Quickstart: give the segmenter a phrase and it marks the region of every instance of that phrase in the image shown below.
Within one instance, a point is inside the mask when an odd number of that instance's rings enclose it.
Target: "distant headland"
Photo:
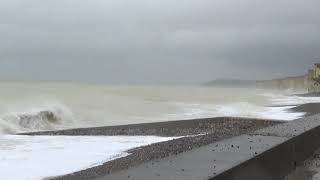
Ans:
[[[274,89],[287,90],[287,89],[307,91],[310,93],[316,93],[320,92],[320,63],[316,63],[318,64],[314,64],[313,68],[308,71],[307,74],[299,76],[287,77],[277,79],[267,80],[251,80],[229,79],[219,79],[208,82],[202,85],[208,86],[219,87],[247,88],[254,87],[266,89]]]

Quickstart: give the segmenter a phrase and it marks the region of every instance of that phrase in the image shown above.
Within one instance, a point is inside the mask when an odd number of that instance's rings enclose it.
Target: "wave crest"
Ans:
[[[74,119],[73,114],[69,109],[64,106],[51,106],[53,107],[40,108],[34,109],[30,111],[26,112],[21,112],[11,113],[5,114],[0,116],[0,133],[11,134],[19,132],[35,131],[44,130],[49,130],[58,129],[72,123]]]

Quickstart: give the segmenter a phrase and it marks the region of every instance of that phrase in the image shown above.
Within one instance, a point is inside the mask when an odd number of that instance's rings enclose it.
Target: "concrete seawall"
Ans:
[[[98,179],[109,179],[113,180],[128,179],[136,179],[145,180],[149,179],[158,180],[169,179],[182,180],[206,179],[221,180],[253,180],[257,179],[262,180],[283,180],[290,172],[294,170],[297,164],[303,161],[313,154],[316,150],[320,148],[320,115],[314,116],[267,128],[248,134],[239,136],[224,140],[190,151],[174,156],[168,157],[160,160],[147,163],[126,170],[113,173]]]
[[[237,166],[233,167],[214,177],[212,179],[216,180],[251,179],[275,179],[284,179],[289,173],[295,169],[297,165],[311,156],[316,150],[320,148],[320,119],[319,114],[315,116],[295,121],[290,123],[278,125],[274,127],[259,130],[250,136],[263,136],[263,139],[274,139],[274,145],[270,148],[266,148],[265,151],[252,158],[245,161]],[[281,138],[280,143],[277,143],[280,137]]]

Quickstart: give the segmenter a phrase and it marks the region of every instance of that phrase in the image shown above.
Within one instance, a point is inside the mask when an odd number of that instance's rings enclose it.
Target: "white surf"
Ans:
[[[79,137],[63,136],[25,136],[5,135],[0,138],[0,171],[1,179],[20,180],[39,180],[48,177],[63,175],[103,164],[105,162],[129,155],[126,151],[133,148],[159,142],[171,140],[174,139],[169,137],[139,136],[123,136],[101,137],[89,137],[83,136]]]

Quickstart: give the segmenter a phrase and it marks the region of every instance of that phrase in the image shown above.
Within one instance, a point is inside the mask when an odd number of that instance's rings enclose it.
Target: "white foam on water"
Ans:
[[[274,105],[299,105],[309,103],[320,103],[320,97],[303,97],[291,95],[284,95],[276,94],[272,94],[268,93],[270,94],[263,94],[263,96],[268,97],[271,104]]]
[[[267,119],[282,120],[286,120],[288,121],[298,119],[303,117],[306,113],[302,112],[291,112],[288,110],[296,106],[286,106],[284,107],[266,107],[266,110],[262,112],[259,113],[259,117],[263,119]]]
[[[290,112],[289,109],[296,106],[273,107],[269,107],[261,106],[251,103],[247,102],[239,102],[237,103],[232,103],[216,105],[208,104],[184,104],[184,105],[180,103],[181,108],[182,106],[182,111],[176,114],[171,114],[170,118],[172,119],[177,118],[181,118],[190,119],[190,117],[195,118],[218,117],[226,116],[231,117],[257,118],[265,119],[282,120],[292,120],[297,119],[303,117],[306,113],[300,113]],[[184,113],[184,116],[180,115]]]
[[[4,135],[0,137],[0,171],[1,179],[20,180],[34,180],[71,173],[99,165],[112,160],[129,155],[126,151],[130,149],[155,143],[171,140],[175,138],[169,137],[143,136],[106,136],[102,137],[74,136],[26,136]]]
[[[295,106],[275,107],[268,107],[258,106],[246,103],[240,103],[236,104],[223,106],[219,109],[219,115],[222,116],[240,117],[257,118],[265,119],[282,120],[292,120],[297,119],[303,117],[306,113],[302,113],[290,112],[289,109],[294,107]]]

